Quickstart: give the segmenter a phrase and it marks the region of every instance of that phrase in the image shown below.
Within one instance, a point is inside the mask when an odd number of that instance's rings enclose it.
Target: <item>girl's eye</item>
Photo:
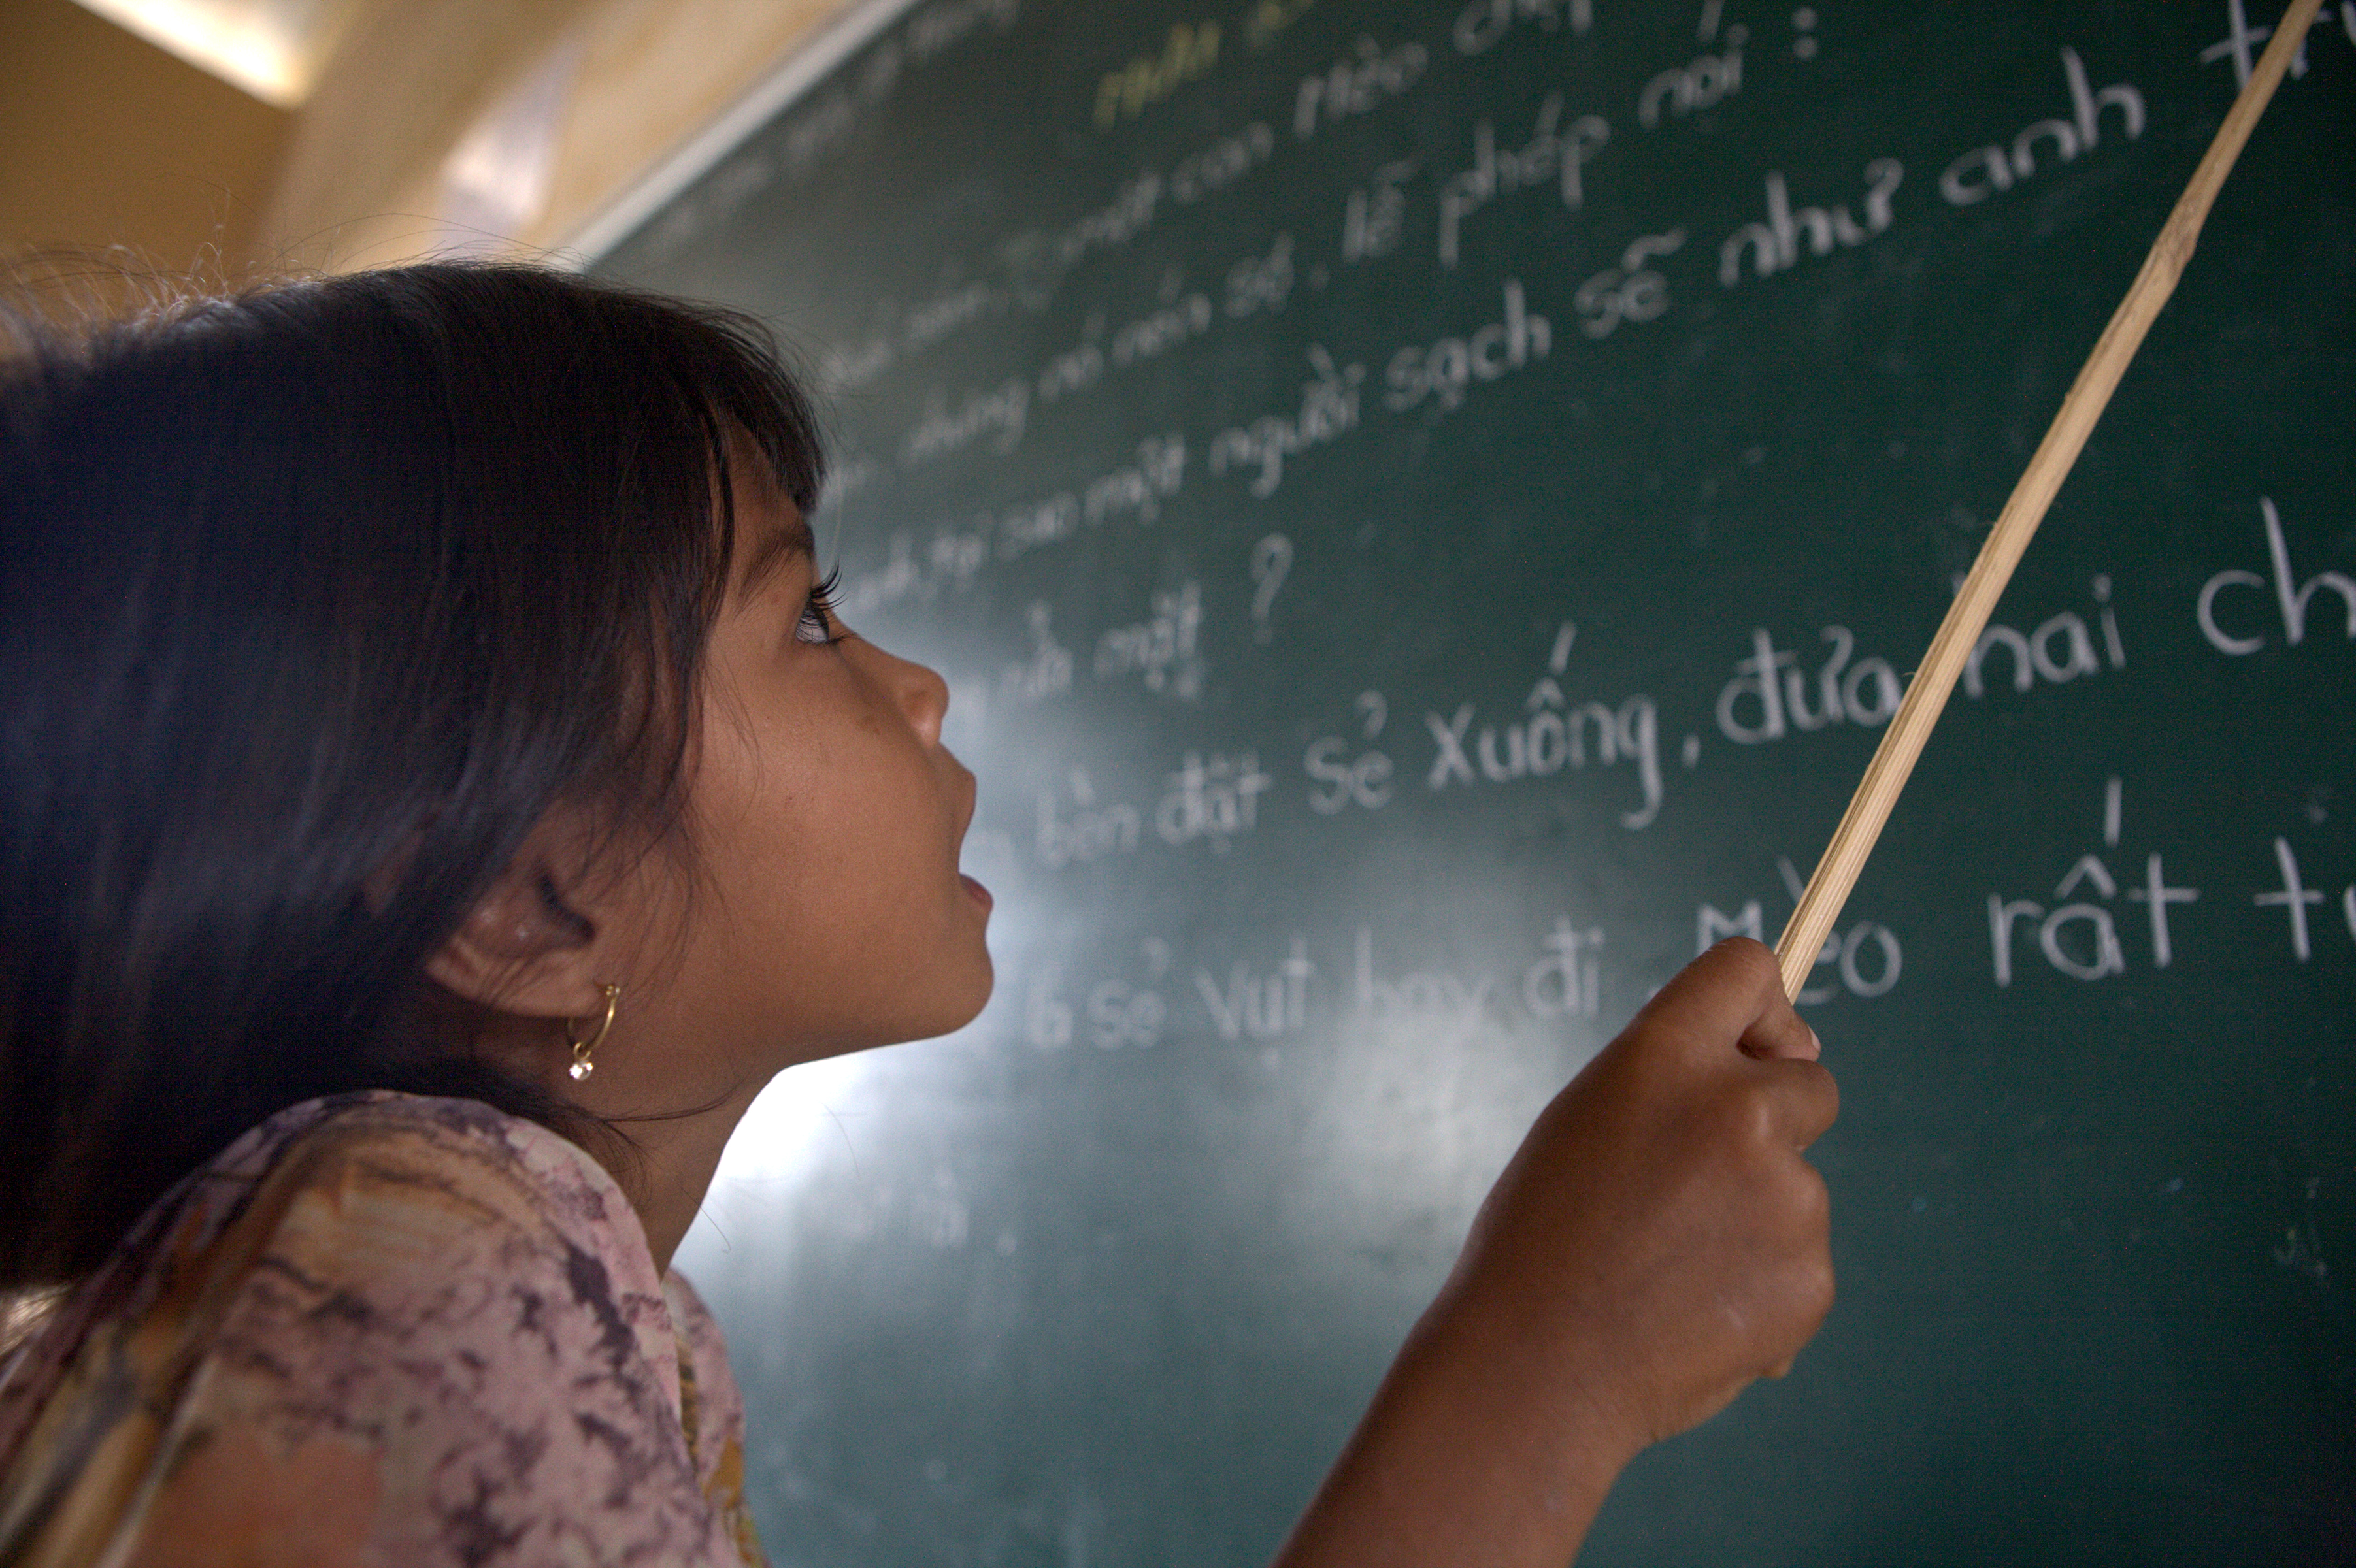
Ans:
[[[840,570],[838,566],[824,580],[814,586],[800,613],[794,634],[798,641],[817,645],[829,645],[840,640],[841,631],[835,619],[832,600],[840,580]]]

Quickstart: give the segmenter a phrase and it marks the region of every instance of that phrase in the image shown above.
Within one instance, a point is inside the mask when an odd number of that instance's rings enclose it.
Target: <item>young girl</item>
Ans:
[[[742,1414],[715,1326],[669,1264],[744,1107],[787,1064],[957,1029],[988,998],[990,894],[957,869],[974,780],[940,744],[943,681],[851,635],[832,614],[807,524],[823,470],[811,409],[751,322],[526,267],[431,265],[265,288],[69,337],[22,324],[0,373],[0,1563],[733,1563],[762,1561],[740,1491]],[[1485,1205],[1460,1261],[1283,1553],[1288,1564],[1565,1563],[1625,1460],[1787,1365],[1830,1305],[1825,1189],[1801,1152],[1833,1119],[1837,1096],[1762,947],[1730,943],[1680,974],[1546,1112]]]

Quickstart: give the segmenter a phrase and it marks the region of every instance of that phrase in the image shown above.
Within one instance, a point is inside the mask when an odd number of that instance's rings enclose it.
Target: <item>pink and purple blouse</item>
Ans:
[[[24,1568],[268,1563],[436,1568],[630,1564],[730,1568],[766,1563],[743,1499],[743,1408],[717,1326],[683,1278],[658,1273],[635,1211],[605,1169],[556,1133],[471,1101],[373,1093],[304,1103],[264,1121],[158,1202],[102,1270],[48,1305],[0,1369],[0,1561]]]

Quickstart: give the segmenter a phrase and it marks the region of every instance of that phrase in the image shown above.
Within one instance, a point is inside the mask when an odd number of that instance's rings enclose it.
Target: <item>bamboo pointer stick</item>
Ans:
[[[1940,627],[1776,946],[1785,994],[1796,998],[2009,577],[2190,258],[2214,198],[2313,21],[2321,0],[2294,0],[2149,252],[2136,278],[2097,343],[2013,492]]]

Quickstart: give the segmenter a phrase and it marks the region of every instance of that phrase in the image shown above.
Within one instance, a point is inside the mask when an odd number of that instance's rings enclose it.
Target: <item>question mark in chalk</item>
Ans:
[[[1270,641],[1269,613],[1288,573],[1295,552],[1287,536],[1277,532],[1262,539],[1254,548],[1250,560],[1250,571],[1257,586],[1251,610],[1257,641]]]

